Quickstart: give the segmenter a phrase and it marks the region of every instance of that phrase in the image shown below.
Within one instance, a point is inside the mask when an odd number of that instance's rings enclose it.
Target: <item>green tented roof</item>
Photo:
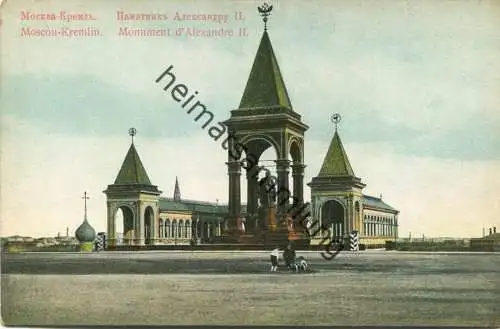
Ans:
[[[263,35],[253,64],[249,78],[240,103],[239,108],[273,107],[280,106],[290,109],[292,109],[291,103],[279,68],[278,63],[271,44],[267,31],[265,31]]]
[[[331,142],[319,174],[318,177],[331,176],[355,176],[347,155],[340,139],[339,135],[336,130],[334,136]]]
[[[140,184],[151,185],[149,178],[133,143],[132,143],[127,153],[120,170],[118,174],[114,184]]]

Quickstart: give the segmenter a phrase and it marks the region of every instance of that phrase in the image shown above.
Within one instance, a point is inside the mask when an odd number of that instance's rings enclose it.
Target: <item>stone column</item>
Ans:
[[[348,195],[346,204],[347,214],[346,226],[344,232],[345,235],[350,234],[353,229],[354,215],[354,207],[352,195]]]
[[[359,234],[360,236],[365,234],[365,229],[364,225],[365,221],[362,204],[361,198],[358,198],[359,206],[359,213],[358,211],[359,223],[360,226],[359,231],[360,231]]]
[[[134,245],[144,245],[144,206],[142,202],[138,202],[136,207],[137,211],[137,217],[135,223],[135,235],[134,237],[135,241]]]
[[[241,208],[240,185],[241,167],[241,163],[238,161],[229,161],[226,163],[228,167],[229,183],[229,209],[228,230],[231,231],[235,230],[237,227],[237,221],[240,216]]]
[[[290,161],[286,159],[280,159],[276,160],[277,168],[278,179],[277,194],[277,214],[280,221],[282,217],[289,209],[289,199],[291,195],[289,188],[289,173]]]
[[[398,217],[396,214],[395,219],[395,228],[394,226],[395,231],[394,235],[397,240],[398,236]]]
[[[247,182],[247,215],[246,230],[252,230],[256,227],[256,223],[258,215],[258,204],[257,191],[259,187],[258,184],[258,177],[255,173],[255,165],[251,170],[247,170],[246,174]]]
[[[116,232],[115,213],[116,209],[115,208],[109,201],[107,204],[107,232],[108,246],[112,246],[116,245]]]
[[[311,214],[313,221],[317,221],[319,223],[315,225],[320,225],[321,223],[321,219],[319,215],[318,214],[317,206],[316,197],[315,197],[311,195]]]
[[[157,228],[159,224],[159,215],[158,206],[155,202],[152,206],[153,211],[152,212],[151,224],[150,229],[150,244],[153,245],[155,244],[157,238]]]
[[[297,199],[300,204],[303,204],[303,198],[304,182],[303,184],[304,176],[304,170],[306,166],[302,164],[294,164],[292,166],[293,188],[293,196]]]

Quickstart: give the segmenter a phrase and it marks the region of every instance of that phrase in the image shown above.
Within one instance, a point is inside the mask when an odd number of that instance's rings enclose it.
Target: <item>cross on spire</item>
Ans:
[[[81,198],[84,199],[84,219],[86,222],[87,218],[87,200],[90,199],[87,195],[87,194],[86,190],[83,197]]]
[[[268,16],[272,15],[271,14],[270,12],[272,11],[273,7],[273,6],[266,3],[265,2],[262,6],[258,7],[258,10],[260,14],[263,18],[264,26],[264,31],[267,31],[267,26]]]
[[[334,123],[335,127],[335,131],[337,131],[337,127],[339,122],[341,121],[341,117],[339,113],[334,113],[331,118],[331,121]]]
[[[133,128],[130,128],[128,132],[132,139],[132,143],[133,145],[133,140],[135,135],[137,134],[137,130],[136,129],[132,127]]]

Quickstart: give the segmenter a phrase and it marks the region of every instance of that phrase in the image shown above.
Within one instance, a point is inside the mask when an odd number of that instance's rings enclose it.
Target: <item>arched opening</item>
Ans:
[[[185,236],[183,237],[187,238],[190,238],[191,236],[191,223],[189,220],[185,222],[185,230],[184,232]]]
[[[195,230],[195,235],[196,239],[200,239],[202,234],[202,223],[199,218],[196,219]]]
[[[294,164],[301,164],[302,162],[302,157],[301,150],[299,142],[295,139],[293,139],[290,144],[289,152],[292,160]]]
[[[208,240],[208,224],[209,223],[205,222],[204,221],[203,226],[202,241],[205,242],[209,241]]]
[[[219,236],[221,236],[222,232],[222,224],[223,226],[222,220],[219,220],[217,223],[217,231],[216,235]]]
[[[130,245],[133,243],[134,235],[134,215],[132,210],[127,206],[123,205],[118,208],[116,212],[114,217],[115,223],[115,235],[116,239],[115,244],[118,245]]]
[[[339,201],[335,200],[329,200],[322,205],[321,216],[321,222],[323,227],[330,229],[332,237],[337,238],[341,238],[346,235],[345,228],[346,230],[345,224],[344,207]]]
[[[175,239],[177,238],[177,221],[175,218],[172,222],[171,233],[171,237]]]
[[[216,235],[216,222],[214,221],[210,223],[209,232],[210,230],[209,239],[210,243],[213,243]]]
[[[300,203],[304,202],[304,171],[305,167],[303,164],[302,147],[301,143],[298,139],[294,137],[290,142],[289,147],[289,153],[291,157],[292,161],[291,169],[289,177],[289,189],[292,194],[293,198],[290,202],[291,202],[291,209],[293,209],[293,206],[298,207]]]
[[[242,163],[241,176],[243,180],[240,184],[240,194],[243,200],[241,203],[246,204],[245,229],[245,233],[252,233],[261,230],[265,225],[266,216],[264,216],[266,212],[264,208],[269,209],[268,205],[263,202],[267,195],[263,195],[263,191],[260,187],[259,181],[266,175],[266,171],[271,176],[277,177],[276,164],[278,157],[278,144],[270,136],[264,135],[252,135],[244,138],[239,142],[246,146],[243,152],[240,159]],[[229,197],[238,198],[237,194]],[[230,176],[230,187],[232,185]]]
[[[164,223],[163,219],[160,218],[159,221],[158,230],[159,234],[159,238],[161,239],[164,238]]]
[[[148,206],[145,210],[144,217],[144,241],[146,245],[148,245],[152,243],[152,238],[153,240],[152,233],[152,226],[154,222],[154,212],[152,208],[153,207]]]
[[[170,238],[171,236],[171,226],[170,219],[167,218],[165,221],[164,233],[164,237],[166,238]]]
[[[178,226],[178,238],[182,238],[183,237],[184,225],[184,221],[182,220],[180,220]]]

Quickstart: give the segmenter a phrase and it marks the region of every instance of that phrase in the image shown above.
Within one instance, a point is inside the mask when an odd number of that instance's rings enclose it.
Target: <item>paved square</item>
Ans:
[[[343,253],[328,263],[316,253],[302,253],[311,263],[316,272],[305,274],[268,273],[268,253],[251,252],[229,253],[154,252],[148,253],[52,254],[21,254],[4,256],[2,287],[2,316],[6,325],[125,325],[238,324],[261,325],[267,324],[322,325],[408,325],[413,324],[436,325],[499,325],[500,285],[500,262],[498,254],[453,254],[370,252]],[[81,274],[71,276],[69,270]]]

